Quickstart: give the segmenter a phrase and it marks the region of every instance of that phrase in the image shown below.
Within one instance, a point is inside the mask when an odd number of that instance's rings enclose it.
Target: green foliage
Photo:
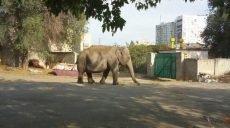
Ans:
[[[151,52],[159,52],[159,50],[167,50],[169,49],[167,45],[147,45],[149,46],[143,45],[129,45],[129,49],[133,65],[135,72],[142,73],[146,74],[145,73],[147,72],[147,68],[146,59],[148,53]]]
[[[5,38],[5,34],[4,34],[7,30],[7,26],[3,24],[0,24],[0,34],[1,32],[0,37],[0,46],[3,45],[4,40]]]
[[[22,24],[22,29],[20,42],[15,46],[19,45],[17,49],[17,50],[24,49],[31,49],[35,47],[33,46],[38,46],[38,43],[42,42],[44,38],[45,35],[44,30],[43,17],[41,14],[37,14],[39,15],[35,15],[29,16],[23,19]]]
[[[230,0],[209,0],[209,6],[212,12],[213,10],[215,14],[219,14],[218,15],[223,17],[227,19],[230,19]]]
[[[121,16],[121,8],[126,5],[129,4],[134,4],[137,9],[140,10],[147,9],[151,7],[155,7],[162,0],[147,0],[143,1],[135,0],[114,0],[110,1],[102,0],[44,0],[49,10],[55,14],[59,14],[60,12],[64,12],[68,13],[69,11],[73,13],[74,15],[78,17],[82,14],[85,14],[87,19],[92,18],[96,19],[103,22],[102,27],[102,31],[110,31],[114,34],[117,30],[118,29],[122,30],[126,22],[124,18],[122,17]],[[195,1],[193,0],[184,0],[187,1]]]
[[[230,46],[230,41],[229,43],[230,37],[230,0],[210,0],[209,3],[210,8],[212,9],[211,12],[211,13],[208,18],[207,26],[202,35],[207,46],[210,47],[210,55],[214,57],[220,57],[229,58],[230,56],[230,50],[229,52]]]
[[[27,56],[29,51],[35,51],[39,53],[44,53],[44,56],[49,57],[48,52],[48,42],[50,41],[60,43],[61,46],[63,42],[64,43],[68,43],[70,45],[75,45],[76,43],[80,43],[81,38],[80,37],[83,31],[86,21],[84,16],[82,15],[79,19],[75,17],[70,13],[62,14],[60,13],[58,17],[53,16],[48,14],[48,11],[45,5],[44,0],[1,0],[1,8],[7,13],[2,17],[0,17],[0,32],[1,45],[10,49],[14,54],[15,58],[17,58],[16,62],[22,64],[15,64],[23,66],[26,62]]]
[[[79,45],[80,45],[81,37],[82,33],[86,32],[85,23],[86,25],[86,20],[84,15],[80,16],[82,17],[77,18],[71,14],[69,13],[67,14],[61,13],[57,16],[46,14],[45,23],[47,27],[46,32],[47,32],[46,39],[54,44],[54,43],[59,47],[60,47],[64,44],[62,43],[66,43],[71,46],[75,50],[73,51],[78,51]]]
[[[26,61],[26,57],[28,53],[28,49],[32,46],[31,41],[36,39],[41,38],[41,27],[44,27],[40,24],[41,18],[42,20],[41,16],[38,16],[38,15],[42,9],[41,4],[42,4],[42,0],[36,0],[38,1],[32,0],[18,0],[20,1],[14,0],[2,0],[1,3],[1,7],[6,12],[0,22],[5,25],[7,29],[6,28],[5,33],[1,33],[1,37],[5,38],[3,43],[2,45],[6,46],[11,49],[10,50],[14,52],[14,55],[17,60],[21,59],[22,64]],[[16,61],[19,62],[21,61]],[[15,64],[18,65],[20,64]]]

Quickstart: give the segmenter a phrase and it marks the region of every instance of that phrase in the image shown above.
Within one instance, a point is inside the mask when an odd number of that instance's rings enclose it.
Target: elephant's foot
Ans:
[[[119,85],[119,83],[117,82],[113,82],[113,85]]]
[[[105,80],[103,79],[101,79],[100,82],[100,84],[105,84]]]
[[[77,84],[78,83],[82,84],[83,82],[83,78],[78,78]]]
[[[95,83],[96,82],[92,79],[88,79],[88,83],[91,84]]]

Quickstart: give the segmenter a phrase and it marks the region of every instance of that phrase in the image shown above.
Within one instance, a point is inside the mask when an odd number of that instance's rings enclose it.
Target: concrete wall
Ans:
[[[184,62],[183,75],[184,73],[183,79],[186,80],[191,80],[196,81],[197,79],[197,73],[198,75],[197,71],[198,67],[197,69],[197,60],[195,59],[185,59]]]
[[[178,80],[182,80],[183,78],[183,66],[184,56],[181,52],[177,52],[179,53],[176,53],[176,79]]]
[[[187,58],[202,59],[208,59],[208,51],[204,50],[185,50],[177,49],[179,50],[175,49],[177,50],[165,51],[160,51],[160,53],[176,53],[181,52],[185,59]]]
[[[197,75],[200,73],[204,73],[216,76],[222,75],[230,72],[230,59],[221,59],[223,58],[215,59],[207,59],[208,55],[208,52],[204,51],[197,52],[191,51],[185,52],[176,52],[176,79],[179,80],[197,80]],[[147,76],[150,77],[155,77],[153,76],[154,72],[154,62],[156,54],[157,53],[149,53],[147,56]],[[197,58],[198,56],[198,60]]]
[[[214,75],[215,60],[213,59],[205,59],[201,60],[197,60],[197,66],[198,64],[197,69],[197,74],[198,72],[197,76],[199,73],[204,73],[212,75]]]
[[[230,59],[229,59],[217,58],[219,59],[215,59],[215,68],[214,72],[216,73],[214,73],[216,77],[217,76],[222,75],[230,72]]]
[[[214,76],[218,76],[223,75],[230,72],[230,59],[224,59],[220,58],[222,59],[204,59],[200,60],[192,59],[185,59],[184,64],[184,80],[197,80],[197,75],[200,73],[205,73]]]
[[[77,53],[73,52],[58,52],[54,53],[50,53],[52,56],[53,54],[53,59],[55,59],[51,62],[48,62],[49,67],[50,66],[49,68],[51,68],[57,63],[62,63],[75,64],[77,60]],[[34,52],[29,52],[28,59],[35,59],[39,60],[39,65],[44,66],[42,67],[46,67],[47,58],[40,56],[38,53]]]
[[[154,77],[153,73],[154,75],[154,64],[156,53],[148,53],[147,56],[147,60],[146,58],[147,64],[147,76],[150,77]]]
[[[76,63],[77,54],[73,52],[68,53],[64,52],[59,52],[57,53],[53,53],[51,54],[55,55],[57,63],[58,62],[67,63],[72,64]]]
[[[202,59],[208,59],[208,51],[181,51],[185,58]]]

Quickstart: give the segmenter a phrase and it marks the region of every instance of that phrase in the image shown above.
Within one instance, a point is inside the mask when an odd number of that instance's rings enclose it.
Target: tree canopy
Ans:
[[[122,30],[125,25],[126,21],[125,20],[121,15],[121,8],[126,5],[129,4],[134,4],[137,9],[139,10],[148,9],[148,8],[158,6],[156,5],[162,1],[160,0],[110,0],[112,1],[104,0],[45,0],[47,6],[51,13],[58,14],[61,12],[72,12],[77,18],[80,14],[84,14],[88,20],[88,18],[93,18],[98,20],[102,22],[102,31],[110,31],[114,34],[117,30],[118,29]],[[183,0],[186,1],[196,1],[194,0]]]
[[[202,32],[202,37],[203,37],[205,42],[210,48],[210,55],[214,57],[220,57],[229,58],[230,56],[230,13],[230,0],[209,0],[209,6],[211,10],[209,17],[208,16],[207,26],[203,33]]]
[[[10,49],[9,51],[14,55],[15,61],[14,66],[21,66],[25,67],[29,51],[32,51],[42,53],[48,53],[48,42],[57,43],[64,43],[62,42],[68,43],[71,47],[74,42],[75,44],[80,43],[80,37],[84,29],[86,21],[84,15],[82,15],[77,18],[69,13],[59,13],[56,17],[52,14],[50,15],[45,5],[45,0],[1,0],[1,8],[5,14],[1,15],[0,20],[0,45],[6,49]]]
[[[147,70],[146,57],[149,52],[154,52],[156,53],[160,51],[161,50],[169,50],[170,48],[166,45],[162,44],[164,45],[146,45],[140,44],[142,45],[135,45],[132,40],[129,45],[128,43],[128,49],[129,49],[132,61],[134,70],[136,71],[134,72],[143,73],[147,73]],[[124,70],[123,68],[122,70]]]

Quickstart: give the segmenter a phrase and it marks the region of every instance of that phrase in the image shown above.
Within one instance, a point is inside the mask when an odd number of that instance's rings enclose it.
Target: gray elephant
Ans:
[[[128,68],[133,81],[137,84],[140,85],[140,84],[136,79],[135,77],[132,63],[128,48],[123,47],[107,46],[93,46],[87,49],[86,49],[79,54],[77,62],[77,67],[79,72],[78,79],[78,83],[83,83],[83,73],[86,72],[87,74],[88,79],[88,83],[93,83],[95,82],[92,77],[92,73],[98,73],[103,72],[103,75],[100,81],[101,84],[104,84],[107,77],[111,69],[112,73],[113,79],[113,85],[118,85],[118,80],[119,64],[124,65],[126,65]]]

